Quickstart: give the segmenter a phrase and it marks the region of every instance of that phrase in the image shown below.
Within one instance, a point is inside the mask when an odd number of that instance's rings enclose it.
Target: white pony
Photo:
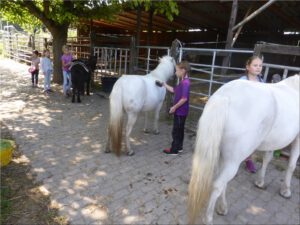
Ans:
[[[220,197],[216,208],[218,213],[222,215],[226,215],[228,210],[225,193],[227,184],[236,174],[241,163],[256,150],[265,151],[262,168],[259,172],[257,181],[254,183],[259,187],[263,188],[266,168],[272,158],[274,150],[283,148],[291,144],[290,158],[284,182],[279,193],[284,197],[288,199],[291,195],[290,185],[292,174],[295,168],[299,153],[299,75],[295,75],[275,84],[267,84],[256,82],[250,82],[243,80],[237,80],[227,83],[214,93],[207,103],[198,124],[197,136],[193,160],[192,173],[189,188],[188,204],[189,218],[189,223],[194,223],[199,215],[204,216],[204,222],[211,225],[213,221],[213,214],[216,201]]]
[[[160,87],[155,84],[156,80],[163,82],[166,82],[170,77],[174,75],[175,69],[175,60],[170,56],[165,56],[160,59],[160,63],[155,69],[145,76],[135,75],[123,75],[115,84],[110,95],[110,117],[108,131],[108,138],[105,152],[109,152],[112,150],[118,155],[120,155],[122,143],[122,123],[124,110],[127,114],[128,118],[126,128],[126,147],[128,155],[133,155],[134,153],[130,146],[130,142],[129,138],[134,124],[140,111],[146,112],[154,110],[155,113],[154,118],[154,133],[159,134],[158,125],[159,113],[163,103],[166,94],[166,90],[164,87]],[[147,112],[146,114],[144,130],[147,133]]]

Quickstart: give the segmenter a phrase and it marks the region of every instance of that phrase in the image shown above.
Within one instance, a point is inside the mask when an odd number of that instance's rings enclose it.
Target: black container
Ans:
[[[101,77],[102,88],[103,92],[108,93],[110,93],[112,90],[113,86],[117,80],[118,79],[117,77],[107,76],[105,77]]]

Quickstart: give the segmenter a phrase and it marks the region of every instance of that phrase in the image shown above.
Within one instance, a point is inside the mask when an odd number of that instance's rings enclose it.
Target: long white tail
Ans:
[[[122,140],[123,117],[123,112],[122,91],[122,87],[119,79],[114,85],[114,86],[110,95],[110,117],[108,131],[108,135],[110,135],[110,138],[112,150],[117,156],[119,156],[121,152]]]
[[[206,105],[198,124],[197,135],[193,160],[191,179],[189,184],[188,203],[188,212],[189,224],[194,224],[198,215],[202,216],[212,189],[212,184],[214,175],[214,171],[219,159],[220,151],[220,143],[222,138],[225,121],[227,116],[228,104],[228,98],[217,96],[211,98]]]

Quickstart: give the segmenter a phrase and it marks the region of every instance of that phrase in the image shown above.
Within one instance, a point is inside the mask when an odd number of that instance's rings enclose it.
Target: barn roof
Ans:
[[[161,15],[153,15],[153,30],[160,32],[169,32],[179,30],[199,29],[204,30],[212,30],[221,33],[227,33],[228,26],[231,13],[232,1],[226,0],[222,0],[218,1],[178,1],[180,12],[178,16],[176,16],[172,22],[168,21],[167,18]],[[242,32],[265,32],[270,33],[288,31],[300,32],[300,1],[276,1],[244,25]],[[136,33],[137,14],[137,10],[129,10],[118,15],[116,20],[114,22],[110,22],[102,20],[94,21],[93,26],[99,26],[103,32],[124,33]],[[236,24],[243,20],[248,10],[250,10],[250,14],[264,5],[268,1],[238,1],[238,10]],[[146,31],[148,27],[149,12],[142,12],[141,21],[141,29]]]

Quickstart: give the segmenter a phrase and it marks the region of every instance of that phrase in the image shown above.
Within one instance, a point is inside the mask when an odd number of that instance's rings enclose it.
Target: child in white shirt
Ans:
[[[51,75],[53,71],[53,68],[52,63],[50,59],[50,51],[47,49],[46,48],[43,52],[43,57],[41,59],[41,66],[44,76],[44,92],[48,93],[52,91],[50,87],[51,81]]]

